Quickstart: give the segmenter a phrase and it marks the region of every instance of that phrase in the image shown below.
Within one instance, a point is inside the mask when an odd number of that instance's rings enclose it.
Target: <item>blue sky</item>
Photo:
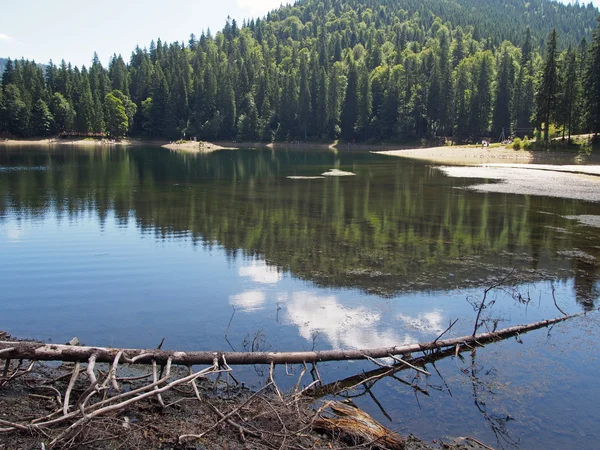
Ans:
[[[0,57],[19,58],[23,57],[45,63],[51,59],[57,64],[62,58],[78,66],[90,64],[94,50],[105,64],[113,53],[122,53],[127,62],[136,45],[148,47],[151,40],[160,37],[164,42],[183,41],[187,42],[191,33],[198,35],[209,27],[214,32],[221,29],[229,15],[241,23],[244,18],[262,16],[281,5],[282,0],[185,0],[167,1],[145,0],[104,0],[100,2],[89,2],[85,0],[4,0],[0,10]]]
[[[105,65],[113,53],[121,53],[127,62],[136,45],[147,48],[151,40],[160,37],[164,42],[188,41],[190,33],[200,34],[202,30],[209,28],[214,32],[222,28],[228,15],[240,22],[245,18],[263,16],[270,10],[278,7],[284,0],[179,0],[170,2],[151,0],[104,0],[91,6],[84,0],[5,0],[0,8],[0,57],[35,59],[37,62],[46,63],[51,59],[58,64],[62,58],[78,66],[89,65],[95,50]],[[592,0],[595,5],[600,6],[600,0]]]

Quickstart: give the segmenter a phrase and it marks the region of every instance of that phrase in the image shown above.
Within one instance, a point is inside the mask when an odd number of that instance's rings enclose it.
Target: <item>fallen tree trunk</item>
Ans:
[[[229,365],[276,364],[291,364],[314,363],[328,361],[355,360],[374,358],[383,358],[393,355],[430,351],[436,351],[464,345],[478,345],[513,336],[526,332],[545,327],[587,314],[587,311],[577,314],[565,316],[524,325],[515,326],[492,332],[421,343],[382,348],[355,350],[338,350],[291,352],[217,352],[211,351],[189,352],[154,349],[124,349],[48,344],[32,342],[8,342],[0,341],[0,359],[10,359],[44,361],[86,362],[94,355],[96,362],[112,363],[118,353],[122,353],[121,361],[126,363],[147,364],[166,364],[169,360],[172,364],[188,366],[203,364],[214,364],[215,359]]]

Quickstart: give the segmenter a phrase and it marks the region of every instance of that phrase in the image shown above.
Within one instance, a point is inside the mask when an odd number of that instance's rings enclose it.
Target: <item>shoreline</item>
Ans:
[[[506,147],[484,148],[462,147],[438,147],[434,148],[398,151],[374,152],[380,154],[419,160],[439,165],[435,168],[441,171],[447,176],[474,180],[473,182],[461,188],[482,193],[495,193],[544,196],[600,203],[600,154],[582,155],[573,153],[514,150]],[[481,180],[493,180],[490,182],[481,182]]]
[[[117,146],[121,147],[130,146],[141,146],[145,145],[154,146],[162,146],[167,143],[163,141],[147,141],[132,139],[125,139],[117,141],[113,140],[105,139],[100,140],[94,139],[79,138],[73,139],[47,138],[42,139],[14,139],[0,140],[0,147],[4,146],[8,147],[31,146],[51,147],[56,146],[74,146],[97,147],[110,147]]]
[[[512,164],[543,164],[572,163],[579,164],[600,163],[600,154],[583,155],[567,152],[556,152],[521,150],[514,150],[505,146],[484,148],[468,146],[452,146],[450,147],[434,147],[402,150],[376,151],[374,153],[385,155],[414,159],[436,163],[458,165],[476,165],[508,161]]]
[[[518,165],[543,164],[600,164],[600,154],[581,155],[574,152],[515,150],[505,146],[483,148],[478,146],[459,146],[417,147],[413,145],[371,144],[293,142],[246,142],[224,141],[207,142],[203,141],[183,141],[172,142],[161,140],[145,140],[138,138],[125,139],[118,141],[104,139],[100,140],[80,138],[72,139],[46,138],[44,139],[12,139],[0,140],[0,148],[28,146],[51,147],[73,146],[90,147],[138,147],[143,146],[160,147],[174,151],[193,153],[206,153],[221,150],[254,149],[284,149],[350,151],[368,151],[376,154],[421,160],[433,163],[468,166],[493,163],[508,163]]]

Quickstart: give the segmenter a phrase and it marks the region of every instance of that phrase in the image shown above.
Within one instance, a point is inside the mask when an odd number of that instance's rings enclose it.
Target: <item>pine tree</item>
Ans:
[[[513,75],[512,66],[512,59],[507,50],[505,50],[500,57],[500,64],[497,72],[496,81],[496,88],[492,126],[492,134],[494,138],[501,135],[504,131],[506,137],[511,134],[511,110],[510,99],[513,85],[512,80]]]
[[[356,127],[357,132],[361,133],[364,140],[367,140],[369,128],[371,122],[372,104],[372,98],[371,81],[369,71],[366,65],[362,65],[360,70],[358,92],[359,96],[358,103]]]
[[[1,114],[4,118],[5,125],[8,132],[19,137],[26,137],[30,135],[30,119],[31,113],[24,101],[22,99],[20,91],[15,84],[12,83],[5,86],[4,87],[2,110]]]
[[[598,26],[593,35],[593,41],[590,46],[589,55],[589,60],[586,72],[586,86],[587,112],[589,116],[589,121],[590,127],[597,140],[600,129],[600,15],[598,18]]]
[[[349,141],[353,140],[355,135],[355,127],[358,116],[358,89],[359,85],[357,65],[352,59],[349,64],[348,78],[345,97],[341,117],[341,136],[345,139]]]
[[[33,127],[32,131],[35,136],[47,136],[51,135],[54,128],[54,119],[46,103],[40,98],[36,103],[32,115],[32,121]]]
[[[78,97],[78,99],[75,105],[76,119],[75,127],[78,131],[86,133],[87,132],[93,131],[94,125],[94,104],[87,70],[84,69],[81,75]]]
[[[470,110],[472,91],[471,85],[469,61],[467,60],[462,60],[458,66],[456,72],[456,111],[454,135],[456,140],[459,142],[465,141],[471,131],[469,120],[470,118]]]
[[[300,60],[300,73],[299,100],[298,123],[305,142],[308,138],[309,127],[312,122],[312,114],[311,93],[309,81],[309,76],[308,59],[307,55],[303,53]]]
[[[574,125],[574,107],[578,104],[579,98],[579,85],[577,73],[578,65],[576,52],[569,47],[563,56],[563,61],[561,65],[561,70],[562,74],[559,78],[561,83],[560,88],[560,93],[557,118],[563,126],[563,140],[565,135],[565,130],[568,130],[568,143],[570,143]]]
[[[493,59],[491,51],[488,50],[481,54],[479,64],[477,64],[477,80],[471,100],[471,115],[470,119],[471,135],[474,137],[486,136],[489,131],[490,119],[492,107],[492,95],[493,65]]]
[[[557,34],[555,28],[550,34],[547,41],[545,58],[538,90],[536,97],[536,106],[537,110],[536,121],[539,127],[544,126],[544,140],[547,144],[549,137],[550,122],[555,118],[557,104],[558,82]]]

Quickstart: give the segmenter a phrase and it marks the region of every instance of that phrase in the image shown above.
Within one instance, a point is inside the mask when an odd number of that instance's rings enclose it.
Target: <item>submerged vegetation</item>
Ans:
[[[378,2],[370,0],[302,0],[241,25],[231,19],[219,33],[203,32],[199,38],[191,34],[189,43],[153,41],[148,49],[135,48],[128,64],[121,55],[114,55],[106,70],[95,55],[90,68],[51,63],[44,68],[32,61],[6,61],[0,96],[0,132],[20,137],[53,135],[62,130],[84,133],[105,133],[116,138],[127,134],[172,139],[193,136],[203,140],[232,139],[255,141],[291,140],[408,141],[425,137],[452,137],[452,141],[474,141],[482,137],[497,139],[513,135],[533,137],[535,127],[547,137],[550,123],[571,134],[600,131],[600,32],[594,30],[598,10],[591,5],[564,5],[546,0],[535,0],[525,3],[515,0],[486,2],[484,9],[476,0],[449,2],[443,0]]]

